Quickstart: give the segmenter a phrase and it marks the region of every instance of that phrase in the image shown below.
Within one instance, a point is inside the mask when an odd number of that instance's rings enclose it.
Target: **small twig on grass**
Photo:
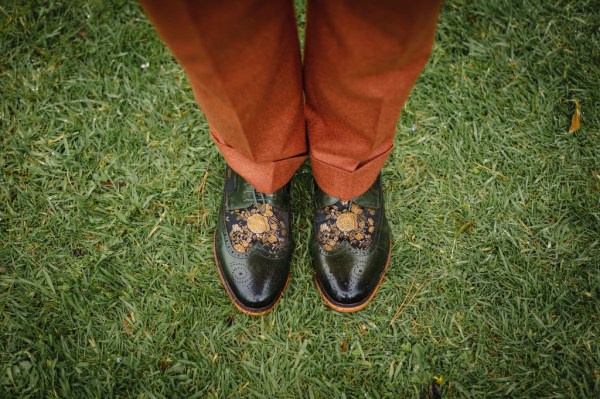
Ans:
[[[400,309],[402,309],[411,292],[417,277],[416,275],[415,275],[412,280],[408,290],[407,291],[405,296],[399,308]],[[394,316],[388,325],[388,327],[396,320],[397,316],[395,314]]]
[[[499,177],[504,180],[509,180],[509,178],[501,173],[497,171],[487,167],[478,163],[475,163],[476,167],[487,171]]]
[[[49,145],[53,144],[62,140],[66,137],[64,136],[66,135],[62,134],[57,137],[53,139],[48,140],[47,143]]]
[[[163,212],[160,216],[159,219],[153,228],[150,232],[147,237],[148,239],[152,237],[158,228],[160,224],[164,218],[167,212],[167,208],[165,207]]]
[[[533,235],[533,233],[529,227],[520,219],[518,219],[519,222],[524,229],[525,229],[529,236]]]
[[[207,169],[204,175],[203,179],[198,191],[198,219],[197,223],[199,227],[200,223],[200,216],[202,213],[202,218],[206,226],[206,222],[207,212],[205,206],[204,196],[205,186],[208,176],[209,173]]]
[[[250,385],[250,381],[248,381],[240,388],[239,393],[239,395],[242,395],[243,391]]]
[[[430,277],[430,275],[429,274],[417,288],[412,296],[406,305],[404,306],[406,299],[410,293],[411,289],[412,290],[413,285],[411,282],[411,285],[404,300],[390,322],[388,326],[389,327],[404,311],[412,302],[416,296],[428,281]],[[414,284],[414,280],[413,278],[413,282]]]

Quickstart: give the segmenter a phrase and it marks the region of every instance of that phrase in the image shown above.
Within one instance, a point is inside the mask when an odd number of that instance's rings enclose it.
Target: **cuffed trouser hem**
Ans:
[[[376,179],[386,160],[393,148],[393,146],[383,153],[353,171],[347,171],[331,165],[317,159],[311,155],[311,162],[313,175],[317,183],[322,190],[329,195],[335,197],[345,200],[350,200],[366,192]]]
[[[295,172],[302,164],[306,158],[306,154],[302,154],[297,156],[279,160],[264,162],[259,162],[253,161],[240,154],[238,151],[224,143],[220,142],[212,132],[211,137],[215,143],[229,166],[240,175],[257,190],[266,194],[270,194],[278,190],[290,181]]]

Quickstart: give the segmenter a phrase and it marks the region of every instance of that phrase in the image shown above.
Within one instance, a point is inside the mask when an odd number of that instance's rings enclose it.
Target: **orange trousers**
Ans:
[[[186,71],[197,101],[208,121],[213,139],[229,165],[259,191],[271,193],[286,184],[308,155],[316,181],[323,191],[338,198],[351,199],[365,192],[376,178],[392,149],[397,122],[406,99],[430,55],[441,0],[308,0],[304,60],[302,65],[293,1],[286,0],[141,0],[142,5],[162,38]]]

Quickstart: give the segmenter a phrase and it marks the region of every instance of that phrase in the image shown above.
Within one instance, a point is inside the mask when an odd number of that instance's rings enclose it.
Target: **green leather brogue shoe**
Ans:
[[[265,194],[257,191],[231,168],[227,165],[224,193],[214,238],[214,251],[218,272],[228,296],[239,310],[249,315],[261,315],[270,311],[280,299],[289,279],[293,242],[290,230],[290,183],[272,194]]]
[[[329,307],[339,312],[354,312],[362,309],[371,301],[383,279],[389,263],[391,251],[391,234],[384,208],[380,175],[370,188],[363,194],[349,201],[345,201],[328,195],[315,184],[314,203],[314,231],[311,243],[315,283],[321,295]]]

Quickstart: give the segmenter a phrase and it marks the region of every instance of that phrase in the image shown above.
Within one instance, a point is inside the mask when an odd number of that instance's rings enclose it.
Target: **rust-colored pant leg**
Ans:
[[[306,31],[304,74],[308,136],[313,173],[318,184],[325,192],[338,198],[349,199],[361,194],[373,183],[392,149],[398,118],[411,89],[430,56],[441,0],[406,1],[402,0],[374,1],[342,0],[309,0]]]
[[[293,5],[292,1],[270,0],[141,0],[142,5],[162,38],[186,71],[198,103],[208,120],[212,136],[228,164],[260,191],[270,193],[287,183],[305,158],[307,151],[301,76],[301,60]]]

